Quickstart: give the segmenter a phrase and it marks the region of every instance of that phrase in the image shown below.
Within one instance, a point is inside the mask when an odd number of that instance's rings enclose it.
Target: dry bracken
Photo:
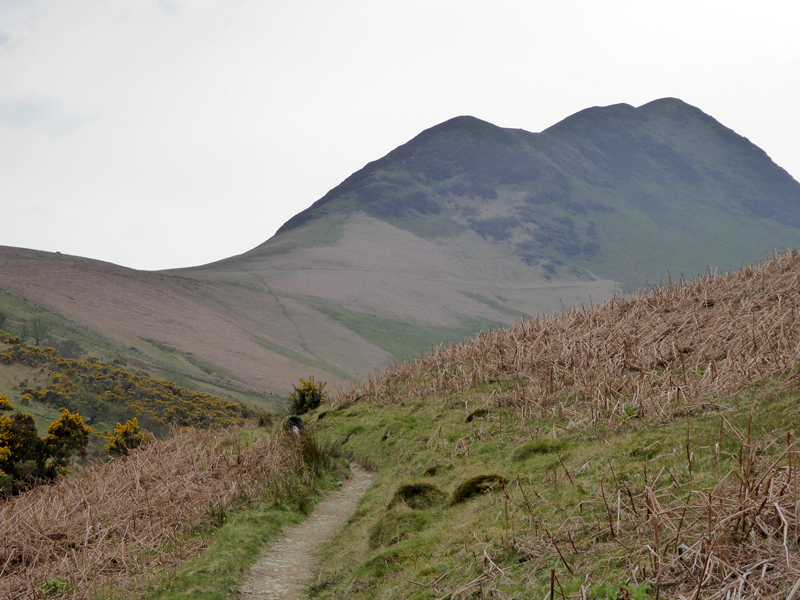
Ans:
[[[296,445],[283,444],[280,436],[246,443],[232,430],[206,431],[188,429],[174,431],[170,438],[136,449],[123,459],[86,469],[73,479],[64,479],[53,485],[40,487],[0,505],[0,599],[41,598],[41,586],[53,582],[62,582],[68,598],[89,598],[110,587],[126,586],[132,589],[141,584],[143,575],[154,567],[175,569],[182,559],[196,552],[205,542],[202,536],[186,535],[208,518],[208,508],[230,506],[234,499],[255,497],[284,473],[297,469],[302,460]]]

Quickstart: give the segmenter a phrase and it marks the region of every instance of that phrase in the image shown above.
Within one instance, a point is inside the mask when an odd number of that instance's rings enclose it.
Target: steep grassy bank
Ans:
[[[486,333],[471,342],[444,348],[340,393],[335,403],[316,412],[317,429],[339,437],[347,454],[379,469],[380,476],[349,526],[327,553],[326,564],[310,594],[316,598],[444,598],[613,597],[622,585],[632,597],[718,599],[757,594],[764,598],[786,598],[800,579],[798,503],[800,499],[798,377],[800,354],[800,254],[792,252],[726,277],[710,276],[657,289],[629,301],[618,298],[591,309],[571,310],[556,318],[526,321],[508,329]]]

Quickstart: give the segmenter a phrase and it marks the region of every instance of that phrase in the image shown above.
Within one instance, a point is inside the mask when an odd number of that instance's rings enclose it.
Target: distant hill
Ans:
[[[0,287],[191,376],[211,378],[265,392],[288,394],[293,383],[310,373],[334,385],[415,354],[434,343],[456,341],[487,328],[575,304],[600,302],[613,294],[704,272],[707,266],[727,272],[796,244],[800,236],[800,185],[761,150],[698,109],[676,99],[662,99],[637,108],[621,105],[584,110],[540,133],[501,128],[472,117],[457,117],[426,131],[352,175],[307,209],[291,219],[268,241],[247,253],[200,267],[148,273],[67,256],[0,247]]]

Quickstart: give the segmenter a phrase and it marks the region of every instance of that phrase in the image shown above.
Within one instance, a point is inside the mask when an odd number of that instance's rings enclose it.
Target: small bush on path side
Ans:
[[[326,400],[327,396],[325,389],[326,382],[315,383],[313,376],[309,376],[309,378],[305,380],[301,378],[301,387],[294,386],[294,392],[289,396],[290,408],[291,413],[295,415],[301,415],[317,408]]]

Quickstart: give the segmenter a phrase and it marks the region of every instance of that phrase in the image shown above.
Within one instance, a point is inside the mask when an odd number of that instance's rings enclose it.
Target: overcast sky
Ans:
[[[278,227],[370,161],[379,158],[427,128],[455,116],[469,114],[498,125],[537,132],[586,107],[624,102],[637,106],[665,96],[680,97],[756,143],[793,176],[800,180],[800,44],[797,31],[798,12],[789,1],[745,1],[465,0],[0,0],[0,244],[74,254],[147,270],[198,265],[244,252],[269,239]]]

